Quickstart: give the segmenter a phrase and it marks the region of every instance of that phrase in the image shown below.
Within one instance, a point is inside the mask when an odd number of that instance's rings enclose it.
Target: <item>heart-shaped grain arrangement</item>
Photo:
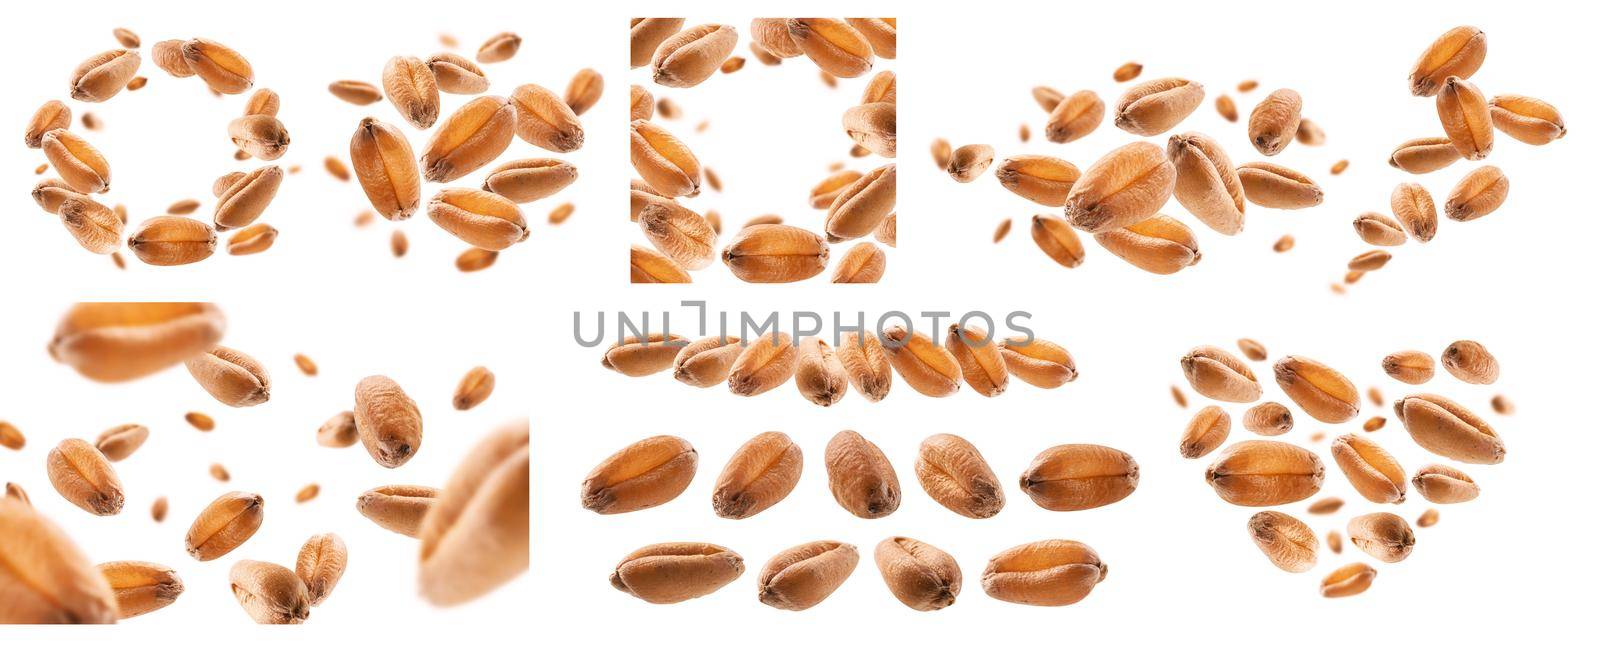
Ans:
[[[1504,441],[1487,420],[1449,397],[1427,392],[1409,393],[1391,403],[1397,426],[1387,426],[1389,417],[1379,413],[1357,423],[1364,398],[1353,381],[1331,366],[1303,356],[1283,356],[1270,366],[1273,380],[1289,404],[1271,400],[1251,366],[1269,359],[1264,345],[1244,338],[1238,344],[1247,361],[1217,346],[1198,346],[1183,356],[1179,363],[1186,380],[1195,393],[1222,404],[1207,405],[1195,413],[1181,435],[1178,452],[1186,459],[1211,458],[1203,478],[1223,501],[1236,506],[1267,509],[1248,517],[1244,530],[1272,565],[1287,572],[1302,573],[1316,569],[1323,550],[1340,555],[1345,539],[1372,558],[1385,564],[1402,563],[1417,545],[1417,532],[1397,511],[1418,506],[1408,493],[1436,505],[1461,504],[1478,498],[1480,485],[1462,468],[1448,463],[1429,463],[1408,471],[1390,450],[1409,457],[1421,451],[1437,461],[1477,465],[1500,464],[1506,456]],[[1455,379],[1471,385],[1492,385],[1500,375],[1498,362],[1481,343],[1464,339],[1447,345],[1438,360]],[[1359,499],[1361,510],[1325,531],[1325,542],[1319,542],[1317,531],[1288,507],[1312,499],[1303,511],[1315,520],[1348,511],[1341,496],[1319,494],[1332,485],[1323,456],[1328,456]],[[1325,572],[1319,588],[1325,597],[1353,596],[1367,590],[1379,574],[1374,566],[1358,560]],[[1434,377],[1434,361],[1429,353],[1400,350],[1374,363],[1391,379],[1419,386]],[[1295,430],[1296,409],[1318,423],[1354,428],[1330,433],[1319,429],[1297,443],[1288,436]],[[1255,437],[1226,445],[1235,415]],[[1432,527],[1441,517],[1435,507],[1416,513],[1415,526]],[[1489,402],[1496,415],[1510,415],[1511,401],[1497,394]],[[1378,387],[1369,387],[1366,396],[1373,406],[1387,406]],[[1382,432],[1402,428],[1410,439]],[[1250,407],[1230,414],[1225,406]]]

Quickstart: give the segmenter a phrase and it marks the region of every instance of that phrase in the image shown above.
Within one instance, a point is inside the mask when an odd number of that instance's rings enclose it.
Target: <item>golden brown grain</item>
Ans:
[[[874,75],[869,81],[862,95],[861,104],[866,104],[882,102],[894,105],[897,101],[897,77],[893,71],[885,70]]]
[[[839,191],[829,206],[824,227],[829,242],[837,242],[861,237],[873,232],[894,210],[896,202],[896,165],[888,164],[868,172]]]
[[[843,126],[847,135],[858,145],[878,155],[889,158],[894,158],[896,154],[896,108],[893,102],[873,102],[855,106],[846,110],[843,116]]]
[[[483,180],[483,189],[508,198],[515,203],[528,203],[557,194],[578,179],[578,167],[554,158],[530,158],[530,160],[514,160],[495,167]]]
[[[674,499],[687,488],[696,471],[698,454],[685,439],[662,435],[648,438],[632,444],[605,459],[588,474],[581,485],[581,500],[584,508],[602,514],[625,513],[658,506]]]
[[[1543,145],[1565,136],[1566,128],[1561,114],[1553,105],[1535,98],[1517,95],[1498,95],[1489,102],[1490,117],[1495,128],[1517,140],[1534,145]]]
[[[469,59],[453,53],[440,53],[429,57],[423,63],[433,75],[437,86],[440,91],[453,94],[476,94],[488,91],[489,81],[480,67]]]
[[[898,478],[892,466],[879,448],[856,432],[844,429],[828,442],[824,458],[831,493],[840,505],[852,514],[865,519],[874,519],[884,517],[894,512],[900,504],[901,494]]]
[[[342,411],[325,421],[319,428],[316,436],[318,444],[327,447],[341,448],[353,445],[360,440],[356,425],[353,411]]]
[[[896,58],[897,27],[896,18],[846,18],[847,23],[858,31],[870,44],[874,54],[881,58],[892,59]]]
[[[1109,570],[1093,549],[1085,544],[1070,540],[1044,540],[1009,548],[991,558],[982,575],[983,589],[991,597],[1005,602],[1041,606],[1061,606],[1073,604],[1088,596],[1096,585],[1105,579]]]
[[[1363,273],[1375,271],[1385,266],[1392,257],[1391,253],[1381,250],[1371,250],[1354,256],[1347,264],[1349,270]]]
[[[172,568],[154,563],[137,561],[114,561],[100,564],[96,567],[112,590],[117,603],[119,619],[132,618],[164,608],[174,602],[184,591],[184,584]]]
[[[120,426],[111,427],[94,439],[94,450],[99,450],[110,461],[122,461],[139,449],[150,436],[150,428],[131,423]]]
[[[929,611],[942,609],[954,603],[961,590],[962,576],[958,563],[947,553],[931,545],[909,538],[896,536],[884,540],[877,545],[874,555],[877,566],[891,592],[895,598],[914,610]]]
[[[717,516],[729,519],[743,519],[751,517],[771,507],[786,498],[798,483],[802,472],[803,459],[800,447],[782,432],[764,432],[752,438],[739,447],[722,470],[713,488],[712,507]]]
[[[1084,137],[1095,130],[1104,119],[1105,105],[1098,95],[1089,90],[1081,90],[1069,96],[1057,99],[1047,110],[1049,114],[1045,126],[1046,140],[1055,143],[1068,143]]]
[[[305,584],[295,572],[277,564],[242,559],[229,570],[229,581],[233,594],[247,614],[258,624],[301,624],[309,616],[310,598]]]
[[[271,247],[277,238],[278,230],[269,224],[261,223],[256,223],[239,230],[230,236],[225,247],[230,255],[238,256],[254,254],[265,251]]]
[[[843,190],[861,178],[863,174],[853,170],[841,170],[830,175],[811,189],[810,194],[810,203],[813,208],[826,210]]]
[[[428,510],[419,532],[420,557],[418,573],[419,589],[424,599],[437,606],[457,605],[482,596],[527,571],[529,562],[530,482],[529,420],[521,419],[500,426],[472,447],[450,475],[437,501]]]
[[[396,128],[369,117],[361,121],[350,142],[350,158],[358,180],[375,210],[390,220],[403,220],[410,217],[420,202],[421,177],[410,145],[403,133]]]
[[[709,266],[717,256],[715,246],[717,234],[703,216],[687,208],[672,202],[661,202],[645,206],[638,214],[638,225],[647,240],[658,250],[688,270],[697,270]]]
[[[1321,204],[1324,198],[1324,192],[1311,178],[1289,168],[1265,162],[1249,162],[1239,166],[1237,172],[1245,198],[1260,206],[1278,209],[1304,209]]]
[[[497,158],[510,145],[517,122],[516,110],[508,99],[496,96],[481,96],[467,102],[438,125],[423,150],[420,160],[423,177],[431,182],[450,182],[478,169]]]
[[[218,197],[213,216],[214,226],[220,231],[245,227],[260,217],[276,195],[284,176],[282,168],[275,165],[268,165],[250,171],[233,183]]]
[[[1139,136],[1157,136],[1175,126],[1195,110],[1204,98],[1204,89],[1200,84],[1179,78],[1160,78],[1132,86],[1118,101],[1114,122],[1117,127]]]
[[[888,260],[878,246],[867,241],[849,247],[842,258],[838,258],[838,266],[834,268],[833,283],[876,283],[883,278],[883,271]]]
[[[51,131],[59,129],[65,130],[70,127],[72,114],[70,108],[60,101],[56,100],[50,100],[37,109],[31,118],[25,131],[24,139],[25,145],[29,148],[36,149],[41,147],[44,134]]]
[[[723,383],[727,378],[734,362],[742,351],[744,346],[739,338],[730,336],[724,337],[713,336],[701,339],[682,347],[675,356],[672,365],[675,379],[691,386],[704,388]]]
[[[352,104],[363,106],[375,103],[383,99],[383,91],[373,84],[364,81],[354,80],[339,80],[329,84],[328,91],[337,98]]]
[[[1293,573],[1303,573],[1314,567],[1317,559],[1317,540],[1313,531],[1305,523],[1290,515],[1274,511],[1263,511],[1255,514],[1248,520],[1247,528],[1253,541],[1272,563],[1282,570]]]
[[[1418,445],[1435,454],[1466,463],[1481,464],[1496,464],[1503,461],[1505,453],[1504,443],[1488,423],[1462,406],[1441,396],[1429,394],[1417,394],[1402,398],[1395,403],[1395,411],[1398,418]]]
[[[1233,99],[1229,96],[1225,94],[1219,95],[1215,101],[1215,106],[1220,116],[1230,123],[1238,121],[1239,115],[1237,107]]]
[[[452,397],[452,406],[458,410],[469,410],[485,401],[493,392],[495,385],[495,375],[485,367],[477,366],[468,371],[458,384]]]
[[[959,390],[962,374],[960,364],[949,350],[939,345],[923,333],[911,331],[897,325],[883,331],[881,336],[885,353],[896,372],[915,390],[924,395],[935,397],[944,397],[953,394]]]
[[[1419,515],[1416,521],[1417,527],[1427,528],[1437,524],[1440,516],[1438,509],[1429,508]]]
[[[646,376],[671,368],[678,353],[689,342],[680,336],[655,333],[644,337],[629,336],[608,348],[602,358],[602,366],[627,376],[634,377]]]
[[[1415,96],[1434,96],[1445,86],[1449,77],[1469,78],[1481,67],[1487,52],[1487,43],[1485,33],[1472,26],[1458,26],[1447,31],[1430,44],[1414,64],[1409,76],[1410,90]]]
[[[1450,139],[1446,137],[1432,137],[1409,140],[1399,145],[1391,154],[1389,161],[1390,166],[1415,174],[1429,173],[1449,166],[1462,158],[1455,148]]]
[[[1116,256],[1143,270],[1157,274],[1172,274],[1199,262],[1201,255],[1198,249],[1198,243],[1190,229],[1177,220],[1160,214],[1123,228],[1099,232],[1094,235],[1096,242]]]
[[[1457,183],[1448,196],[1444,208],[1445,215],[1453,220],[1464,222],[1477,219],[1494,211],[1503,204],[1509,191],[1509,181],[1499,167],[1486,165],[1477,168],[1467,174]]]
[[[1226,402],[1252,402],[1261,396],[1261,387],[1252,370],[1241,360],[1219,347],[1206,345],[1194,348],[1180,360],[1180,365],[1189,384],[1203,396]]]
[[[1139,466],[1128,453],[1104,446],[1084,444],[1066,444],[1048,448],[1037,455],[1019,479],[1020,488],[1040,507],[1054,511],[1077,511],[1101,507],[1118,502],[1132,494],[1139,482]]]
[[[57,208],[57,213],[63,225],[84,249],[96,254],[114,253],[121,246],[120,236],[124,225],[112,210],[82,194],[70,194],[61,198]],[[52,196],[45,196],[45,200],[54,200]]]
[[[788,381],[794,374],[798,359],[798,350],[788,333],[774,332],[765,334],[745,347],[735,359],[730,368],[727,383],[730,393],[742,396],[754,396],[771,390]]]
[[[244,407],[262,404],[270,399],[271,379],[264,366],[252,357],[240,351],[224,346],[217,346],[185,361],[185,366],[196,382],[219,402],[230,407]]]
[[[87,196],[73,189],[62,180],[52,178],[43,180],[36,184],[31,193],[34,200],[46,213],[57,214],[61,205],[69,198],[77,198],[87,200]],[[117,220],[114,215],[112,220]]]
[[[1342,435],[1334,439],[1331,451],[1336,463],[1344,473],[1356,491],[1371,502],[1382,504],[1397,504],[1405,501],[1406,481],[1405,472],[1396,459],[1375,442],[1369,439],[1352,435]]]
[[[1453,376],[1467,383],[1483,385],[1495,383],[1499,375],[1499,365],[1494,356],[1480,343],[1469,340],[1459,340],[1448,346],[1441,355],[1440,362]]]
[[[740,230],[722,251],[722,260],[738,279],[754,283],[783,283],[804,280],[819,274],[826,268],[829,252],[827,242],[820,236],[798,227],[777,224],[752,226]]]
[[[951,434],[936,434],[925,439],[919,447],[915,470],[919,482],[931,498],[953,512],[972,519],[986,519],[998,514],[1005,504],[1005,497],[1001,483],[979,451],[967,440]]]
[[[94,446],[80,439],[70,438],[62,441],[47,454],[46,472],[51,484],[62,497],[76,506],[92,514],[100,516],[115,515],[121,511],[125,498],[121,482],[109,460]]]
[[[685,88],[696,86],[716,73],[737,45],[737,32],[730,25],[706,24],[683,30],[663,39],[654,51],[650,62],[652,80],[659,85],[670,87]]]
[[[1008,372],[1022,381],[1040,388],[1053,389],[1077,378],[1075,362],[1070,354],[1064,347],[1049,341],[1024,337],[1014,337],[1003,340],[1000,352]]]
[[[51,164],[63,181],[80,193],[104,193],[110,190],[111,169],[105,157],[85,139],[64,129],[55,129],[42,134],[40,147]]]
[[[302,504],[310,501],[316,498],[320,493],[320,486],[315,483],[310,483],[300,488],[296,493],[294,498],[296,502]]]
[[[659,604],[677,603],[708,595],[737,579],[745,571],[741,555],[723,547],[706,543],[676,542],[650,545],[628,554],[615,567],[609,579],[614,588],[650,603]]]
[[[235,491],[226,493],[214,500],[201,511],[189,528],[185,537],[185,548],[190,555],[199,561],[210,561],[229,553],[248,540],[260,527],[264,515],[263,500],[260,495]]]
[[[1145,142],[1134,142],[1113,150],[1088,167],[1074,185],[1068,196],[1065,209],[1066,218],[1076,228],[1095,233],[1122,228],[1141,222],[1154,215],[1172,194],[1176,179],[1176,169],[1158,146]]]
[[[1488,156],[1492,149],[1494,130],[1488,101],[1474,85],[1460,78],[1452,76],[1446,79],[1443,87],[1436,98],[1436,107],[1441,124],[1447,136],[1458,153],[1467,160],[1480,160]]]
[[[1387,511],[1356,516],[1349,521],[1347,531],[1352,544],[1374,558],[1386,563],[1400,562],[1410,555],[1415,543],[1415,537],[1410,527],[1403,518]]]
[[[193,39],[182,43],[180,52],[189,69],[204,82],[214,92],[227,95],[243,93],[253,85],[254,76],[251,65],[240,53],[220,43],[205,39]]]
[[[669,37],[677,33],[685,22],[684,18],[636,18],[631,20],[630,31],[630,64],[633,69],[648,65],[660,45]]]
[[[62,530],[36,511],[24,498],[0,496],[0,544],[6,548],[6,561],[0,565],[0,598],[6,602],[0,609],[0,624],[87,623],[114,623],[118,617],[118,602],[112,589],[100,572]]]
[[[851,575],[859,559],[855,546],[834,541],[816,541],[790,548],[776,555],[766,563],[758,579],[759,601],[777,609],[796,611],[808,609],[820,603],[835,591]]]
[[[666,197],[693,196],[698,194],[702,175],[702,168],[698,160],[687,146],[665,129],[649,121],[635,120],[630,124],[631,133],[630,158],[635,169],[652,188]]]
[[[312,536],[302,546],[297,556],[295,573],[306,587],[309,606],[317,606],[324,602],[341,578],[347,565],[348,553],[345,544],[337,534],[326,533]]]
[[[423,518],[439,497],[440,489],[425,486],[391,485],[368,490],[358,497],[356,507],[361,514],[384,529],[414,538],[419,536]]]
[[[171,266],[190,264],[209,258],[216,249],[216,234],[211,225],[200,221],[183,217],[166,215],[148,219],[136,227],[130,235],[127,246],[140,260],[150,265]]]
[[[854,78],[862,75],[871,70],[875,53],[872,44],[863,34],[844,20],[835,18],[789,18],[786,23],[789,35],[796,47],[823,71],[835,77]]]
[[[73,71],[69,81],[70,95],[73,99],[86,102],[104,102],[124,89],[129,81],[137,72],[141,59],[136,51],[118,49],[99,53],[80,63]]]
[[[1307,512],[1314,515],[1326,515],[1335,513],[1343,507],[1344,502],[1341,498],[1335,497],[1326,497],[1315,501],[1308,507]]]
[[[1324,475],[1323,464],[1316,454],[1293,445],[1276,441],[1248,440],[1225,447],[1218,458],[1206,471],[1206,480],[1223,500],[1239,506],[1274,506],[1301,501],[1315,495],[1320,489]]]
[[[1428,354],[1420,351],[1402,351],[1389,354],[1382,359],[1382,367],[1384,372],[1394,379],[1413,385],[1424,383],[1431,379],[1434,373],[1434,362]]]
[[[1333,598],[1352,596],[1365,592],[1376,578],[1376,570],[1366,564],[1357,562],[1349,564],[1337,569],[1324,578],[1321,585],[1321,592],[1324,597]]]
[[[807,337],[799,343],[794,375],[795,384],[803,397],[815,404],[826,407],[838,402],[848,392],[849,384],[842,362],[832,347],[819,337]]]
[[[1008,384],[1008,371],[997,340],[992,334],[980,328],[953,324],[948,329],[944,347],[958,363],[964,381],[978,393],[986,397],[996,396],[1004,392]]]
[[[495,193],[470,188],[444,188],[430,200],[426,210],[430,220],[462,241],[479,248],[499,251],[527,239],[530,232],[520,210],[514,202]]]
[[[804,55],[801,50],[789,34],[786,18],[757,18],[752,20],[750,28],[753,42],[757,44],[765,51],[777,58],[791,58]]]
[[[837,352],[850,384],[865,398],[871,402],[879,402],[891,389],[893,374],[888,356],[878,336],[849,332],[844,335]]]
[[[1302,118],[1294,135],[1296,141],[1307,146],[1320,146],[1326,143],[1326,135],[1324,130],[1312,120],[1308,119]],[[1332,172],[1335,176],[1339,172]]]
[[[1218,142],[1200,133],[1190,132],[1169,138],[1166,154],[1176,172],[1173,194],[1186,209],[1203,223],[1217,232],[1230,235],[1241,231],[1244,222],[1245,196],[1238,173],[1231,160]]]
[[[423,430],[421,414],[416,404],[395,381],[385,376],[375,375],[364,378],[356,385],[354,414],[358,433],[367,451],[378,464],[386,468],[397,468],[411,459],[420,448]]]
[[[1292,235],[1285,234],[1275,241],[1273,245],[1274,252],[1282,253],[1290,250],[1294,247],[1295,241]]]
[[[1039,204],[1054,207],[1064,207],[1068,195],[1081,174],[1078,168],[1065,160],[1044,155],[1020,155],[1005,159],[996,167],[995,176],[1002,186],[1014,193]]]
[[[1209,405],[1197,412],[1187,425],[1180,439],[1179,452],[1184,458],[1193,459],[1204,456],[1222,445],[1228,437],[1231,427],[1231,418],[1221,407]]]
[[[1289,89],[1279,89],[1269,94],[1252,110],[1247,123],[1247,133],[1250,141],[1257,151],[1268,156],[1277,155],[1295,139],[1300,128],[1302,100],[1298,93]]]
[[[955,181],[962,183],[967,183],[974,180],[985,172],[993,160],[994,151],[991,146],[982,144],[970,144],[956,148],[952,153],[946,171]]]
[[[220,310],[210,303],[96,302],[76,304],[63,316],[49,345],[51,358],[73,367],[87,378],[102,382],[122,382],[151,374],[183,361],[215,345],[225,330],[224,318]]]
[[[1395,188],[1391,195],[1391,208],[1395,216],[1407,233],[1420,242],[1430,241],[1437,232],[1437,212],[1431,194],[1419,184],[1411,183],[1402,183]]]
[[[203,432],[210,432],[214,430],[216,425],[214,419],[208,415],[200,412],[191,411],[184,415],[184,420],[197,430]]]
[[[221,464],[217,463],[213,463],[208,467],[208,472],[216,481],[225,483],[231,480],[231,475],[227,469]]]
[[[1450,504],[1471,501],[1479,495],[1479,487],[1472,478],[1465,473],[1452,467],[1436,464],[1431,464],[1420,469],[1412,476],[1411,483],[1427,501],[1438,504]]]
[[[1361,239],[1369,244],[1385,246],[1402,245],[1406,240],[1407,234],[1400,224],[1390,217],[1374,212],[1364,212],[1353,221],[1353,226]]]
[[[1265,436],[1277,436],[1289,432],[1293,427],[1294,422],[1292,413],[1288,408],[1276,402],[1268,401],[1252,407],[1246,411],[1243,421],[1243,426],[1248,430],[1254,433]]]
[[[0,421],[0,447],[4,447],[12,450],[16,450],[20,451],[26,445],[26,439],[22,432],[14,425],[5,421]]]
[[[182,52],[183,40],[164,40],[153,44],[150,50],[152,60],[157,66],[170,75],[177,78],[182,78],[193,76],[194,72],[185,59]]]
[[[1360,407],[1360,395],[1354,385],[1341,373],[1317,361],[1300,356],[1286,356],[1274,364],[1274,376],[1280,388],[1304,411],[1313,418],[1326,423],[1342,423],[1355,417]]]
[[[520,36],[512,32],[502,32],[489,37],[480,47],[476,55],[476,60],[481,63],[495,63],[507,61],[514,57],[520,47],[522,40]]]

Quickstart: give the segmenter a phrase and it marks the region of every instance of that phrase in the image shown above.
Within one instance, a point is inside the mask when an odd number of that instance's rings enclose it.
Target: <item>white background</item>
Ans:
[[[8,19],[7,46],[43,62],[19,68],[14,85],[30,98],[3,106],[5,119],[19,125],[81,57],[110,46],[109,28],[126,23],[150,42],[206,32],[247,52],[262,82],[282,94],[303,161],[304,210],[286,210],[278,249],[248,261],[118,276],[105,260],[87,256],[25,198],[37,153],[5,157],[14,207],[0,242],[10,302],[38,313],[6,318],[1,416],[80,403],[54,394],[103,392],[50,365],[39,351],[63,302],[89,296],[212,296],[231,313],[230,344],[276,359],[286,385],[299,382],[285,359],[308,337],[328,340],[335,357],[367,344],[418,376],[415,391],[427,418],[463,371],[480,360],[451,346],[479,347],[513,358],[491,364],[505,381],[487,407],[518,393],[533,414],[536,474],[532,574],[515,590],[454,612],[474,619],[411,613],[409,549],[385,564],[398,572],[366,585],[388,591],[350,598],[363,560],[351,535],[352,571],[300,636],[332,640],[396,635],[401,645],[495,638],[505,643],[808,644],[859,636],[900,641],[986,641],[1001,636],[1078,641],[1236,643],[1241,633],[1327,646],[1375,638],[1475,644],[1576,632],[1594,575],[1586,468],[1595,450],[1587,368],[1594,228],[1589,198],[1594,97],[1566,63],[1595,58],[1594,45],[1562,5],[1386,4],[1380,11],[1244,3],[1228,9],[1156,3],[1131,15],[1126,7],[896,9],[907,36],[895,65],[902,84],[901,204],[913,215],[882,284],[633,288],[622,283],[620,239],[638,240],[622,216],[622,17],[659,5],[519,22],[502,9],[457,2],[459,25],[430,13],[319,6],[317,20],[273,15],[247,26],[199,12],[164,11],[158,28],[113,9],[69,31]],[[1486,416],[1507,440],[1507,461],[1465,468],[1484,487],[1474,503],[1444,506],[1440,525],[1418,530],[1418,548],[1405,562],[1379,569],[1373,589],[1353,599],[1322,600],[1317,581],[1336,565],[1368,559],[1347,544],[1307,575],[1272,568],[1245,535],[1244,520],[1254,511],[1221,503],[1202,480],[1205,460],[1184,461],[1175,452],[1186,419],[1204,402],[1179,410],[1166,394],[1182,381],[1177,359],[1194,344],[1231,344],[1246,335],[1266,343],[1274,359],[1293,352],[1329,363],[1390,400],[1414,391],[1435,391]],[[589,129],[581,182],[550,203],[573,199],[580,211],[562,228],[535,227],[534,237],[479,276],[461,277],[447,262],[461,247],[423,220],[407,223],[414,255],[396,263],[388,255],[384,227],[356,231],[347,220],[365,204],[358,189],[328,183],[315,166],[323,154],[344,150],[349,128],[364,111],[331,100],[320,87],[364,70],[371,79],[390,53],[434,50],[433,33],[447,29],[469,44],[507,27],[522,32],[524,77],[556,89],[580,66],[610,65],[602,105],[583,118]],[[1042,142],[1043,115],[1028,90],[1038,84],[1095,90],[1111,106],[1123,89],[1110,71],[1129,59],[1145,63],[1144,79],[1178,74],[1205,84],[1206,103],[1181,126],[1222,140],[1237,163],[1255,159],[1239,124],[1224,124],[1211,108],[1217,91],[1233,94],[1242,114],[1274,87],[1294,87],[1329,137],[1321,149],[1295,145],[1273,160],[1311,174],[1329,194],[1325,205],[1300,213],[1248,208],[1246,231],[1230,239],[1202,229],[1174,203],[1168,212],[1195,227],[1205,260],[1172,278],[1143,274],[1091,245],[1087,263],[1070,271],[1050,263],[1027,239],[1026,217],[1043,210],[999,188],[992,175],[958,186],[927,162],[926,145],[934,137],[994,144],[999,156],[1038,151],[1081,166],[1132,138],[1108,124],[1069,146]],[[692,390],[664,375],[630,380],[599,367],[600,351],[571,343],[571,311],[675,309],[675,333],[691,316],[679,299],[709,299],[713,310],[1028,310],[1039,336],[1064,344],[1075,354],[1082,377],[1050,392],[1019,383],[990,401],[966,391],[940,401],[915,395],[898,381],[888,400],[870,405],[856,394],[825,410],[798,398],[791,384],[765,395],[741,400],[720,389]],[[1490,162],[1511,178],[1511,198],[1502,210],[1470,224],[1442,222],[1437,239],[1393,249],[1396,259],[1342,296],[1333,295],[1345,261],[1366,249],[1348,225],[1358,212],[1384,211],[1393,185],[1415,179],[1386,166],[1387,152],[1403,140],[1437,133],[1432,102],[1406,93],[1405,76],[1420,50],[1457,23],[1481,26],[1489,35],[1489,61],[1473,79],[1487,93],[1521,93],[1561,107],[1571,133],[1539,149],[1499,136]],[[911,471],[916,447],[930,433],[966,436],[1012,484],[1037,451],[1058,443],[1103,443],[1131,453],[1141,464],[1140,488],[1128,500],[1093,512],[1048,513],[1009,489],[998,518],[973,522],[925,497]],[[677,434],[695,443],[702,472],[687,493],[661,508],[605,518],[581,509],[577,485],[593,465],[618,448],[651,434]],[[1081,604],[1059,609],[1022,607],[989,600],[978,582],[988,557],[1007,547],[1042,538],[1071,538],[1093,545],[1111,575]],[[741,552],[746,575],[712,596],[674,606],[652,606],[611,589],[606,577],[619,558],[641,545],[671,540],[709,540]],[[790,499],[748,521],[716,519],[708,505],[712,483],[729,455],[751,435],[782,429],[806,450],[807,471]],[[754,599],[759,567],[781,549],[810,540],[841,539],[861,550],[863,564],[831,599],[802,614],[768,609]],[[902,508],[887,519],[859,521],[835,505],[827,491],[820,453],[834,433],[857,429],[883,448],[900,472]],[[871,564],[871,547],[888,535],[910,535],[953,553],[968,579],[957,604],[937,613],[915,613],[895,602]],[[1500,358],[1503,378],[1491,387],[1466,386],[1444,374],[1415,390],[1383,377],[1378,360],[1407,348],[1436,353],[1454,339],[1479,339]],[[220,589],[203,591],[197,574],[180,606],[141,619],[136,632],[152,638],[177,628],[229,628],[247,625]],[[1411,520],[1427,505],[1415,494],[1399,508],[1364,504],[1319,447],[1330,471],[1323,493],[1349,502],[1338,517],[1301,516],[1323,533],[1352,515],[1389,507]],[[1373,436],[1411,471],[1435,459],[1412,444],[1395,421]],[[1302,415],[1284,439],[1307,444],[1310,433],[1351,433],[1370,415],[1393,416],[1367,402],[1355,423],[1325,427]],[[185,173],[183,187],[149,192],[150,208],[205,191],[219,170]],[[223,127],[242,99],[209,117],[215,135],[190,136],[230,166]],[[252,540],[249,551],[288,556],[314,528]],[[30,452],[66,434],[89,435],[105,426],[86,420],[57,432],[29,425]],[[331,403],[303,414],[305,446],[284,447],[285,457],[329,452],[309,443]],[[1441,204],[1465,162],[1419,179]],[[346,399],[349,386],[379,362],[349,361],[350,373],[318,398]],[[158,86],[187,88],[194,102],[213,101],[197,86],[154,72],[144,102]],[[180,372],[147,385],[165,399],[189,386]],[[315,244],[283,255],[292,217]],[[1488,413],[1488,399],[1505,393],[1518,413],[1504,418]],[[723,86],[757,72],[816,77],[750,63]],[[780,182],[803,196],[823,170]],[[349,510],[326,519],[381,534]],[[996,222],[1017,219],[1000,246],[988,243]],[[338,123],[320,143],[312,133],[327,112]],[[506,378],[520,358],[526,377],[519,393]],[[1299,244],[1288,254],[1270,252],[1284,232]],[[1325,170],[1337,159],[1350,158],[1349,172],[1334,179]],[[162,551],[175,551],[177,500]],[[1232,88],[1250,77],[1263,87],[1241,98]],[[293,98],[268,73],[296,77]],[[38,371],[65,386],[38,393]],[[280,479],[283,498],[305,480],[298,475]],[[478,435],[509,413],[463,427]],[[322,507],[340,502],[323,477]],[[126,96],[100,110],[110,125]],[[202,459],[193,459],[195,484],[207,484]],[[1021,145],[1016,130],[1028,122],[1036,139]],[[598,55],[555,54],[561,42]],[[733,187],[728,163],[707,161]],[[30,488],[36,502],[51,498],[47,484]],[[724,208],[725,226],[751,216]],[[348,496],[373,485],[351,476]],[[741,54],[748,20],[725,19],[741,31]]]

